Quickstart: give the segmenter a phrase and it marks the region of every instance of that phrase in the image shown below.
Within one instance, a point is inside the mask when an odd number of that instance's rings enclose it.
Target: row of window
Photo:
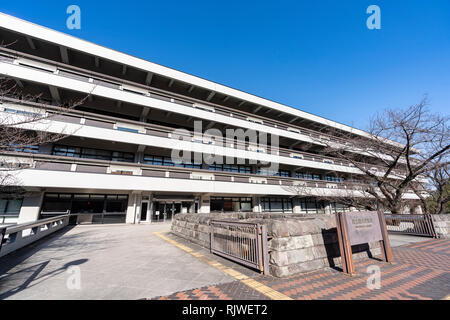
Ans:
[[[292,199],[288,198],[281,198],[263,197],[265,198],[261,198],[261,207],[263,212],[292,212]]]
[[[73,213],[100,213],[104,212],[109,213],[125,213],[128,201],[128,195],[121,195],[114,194],[110,195],[98,194],[80,194],[58,193],[46,193],[42,207],[42,211],[47,212],[64,212],[69,210]]]
[[[210,202],[210,210],[214,212],[214,211],[225,212],[248,212],[252,211],[252,201],[251,197],[211,197]]]
[[[55,145],[51,154],[70,157],[96,159],[102,160],[124,162],[134,162],[134,153],[113,151],[108,150],[60,145]],[[200,163],[176,163],[169,157],[165,156],[145,155],[143,159],[144,164],[190,168],[201,169],[203,165]],[[218,164],[212,164],[204,167],[210,170],[249,174],[253,172],[251,166],[241,165]],[[295,177],[300,179],[313,180],[323,180],[335,182],[341,182],[345,179],[329,175],[323,176],[316,174],[296,172]],[[271,176],[290,177],[291,173],[290,170],[282,169],[275,171],[262,168],[258,168],[257,173],[259,175]],[[38,153],[38,147],[31,146],[27,147],[16,148],[15,151],[22,152],[27,152]]]
[[[55,145],[52,154],[55,155],[80,158],[85,158],[103,160],[125,162],[134,162],[134,154],[129,152],[122,152],[106,150],[89,148],[79,147],[75,147],[59,145]]]
[[[143,163],[152,165],[167,166],[172,166],[188,168],[195,168],[200,169],[202,164],[198,163],[186,163],[182,162],[182,163],[174,163],[170,157],[161,156],[145,155],[143,159]]]

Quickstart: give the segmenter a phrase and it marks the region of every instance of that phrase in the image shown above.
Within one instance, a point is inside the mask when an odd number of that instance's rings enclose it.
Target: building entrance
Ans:
[[[165,201],[159,200],[161,201],[153,201],[153,212],[151,218],[152,222],[159,222],[170,221],[176,214],[181,213],[185,213],[189,212],[193,209],[194,203],[193,201],[169,200],[163,200]]]

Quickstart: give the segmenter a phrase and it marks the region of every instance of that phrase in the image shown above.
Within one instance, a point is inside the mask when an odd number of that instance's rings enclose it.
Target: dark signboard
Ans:
[[[346,223],[347,230],[350,242],[351,245],[355,245],[360,244],[383,240],[380,223],[378,217],[378,213],[373,211],[368,211],[366,212],[349,212],[344,215],[344,219]]]
[[[380,243],[381,251],[383,260],[387,262],[392,262],[392,255],[388,237],[384,215],[382,212],[371,211],[355,212],[336,213],[336,219],[337,231],[342,264],[342,268],[345,273],[352,274],[354,273],[354,267],[353,263],[352,250],[351,246],[360,244],[369,243],[377,241]]]

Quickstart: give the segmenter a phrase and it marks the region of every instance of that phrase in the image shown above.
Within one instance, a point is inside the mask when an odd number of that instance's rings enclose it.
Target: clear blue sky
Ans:
[[[313,113],[340,122],[365,129],[372,114],[387,107],[404,107],[419,101],[427,93],[433,111],[448,114],[450,109],[450,0],[341,1],[325,0],[295,1],[218,1],[110,1],[95,0],[53,1],[22,1],[1,1],[0,11],[130,54]],[[67,30],[66,25],[66,7],[75,3],[81,8],[82,30]],[[381,9],[381,30],[369,30],[366,26],[366,7],[376,3]]]

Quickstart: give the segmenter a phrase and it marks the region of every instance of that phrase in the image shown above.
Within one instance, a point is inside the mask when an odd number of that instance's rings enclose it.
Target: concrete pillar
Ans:
[[[256,213],[262,212],[261,204],[260,199],[260,197],[256,196],[252,196],[253,210],[251,211],[256,212],[258,212]]]
[[[210,213],[210,196],[208,195],[202,195],[200,198],[199,209],[199,213]]]
[[[325,214],[330,214],[334,213],[332,208],[332,204],[330,203],[326,203],[324,207]]]
[[[23,223],[36,221],[39,219],[39,215],[44,193],[42,192],[33,192],[31,193],[27,193],[23,199],[22,206],[20,210],[19,217],[17,223]]]
[[[138,223],[140,218],[141,197],[141,196],[140,192],[133,192],[129,194],[128,205],[126,215],[126,223]]]
[[[423,207],[419,204],[415,206],[414,209],[414,214],[423,214],[422,208]]]

